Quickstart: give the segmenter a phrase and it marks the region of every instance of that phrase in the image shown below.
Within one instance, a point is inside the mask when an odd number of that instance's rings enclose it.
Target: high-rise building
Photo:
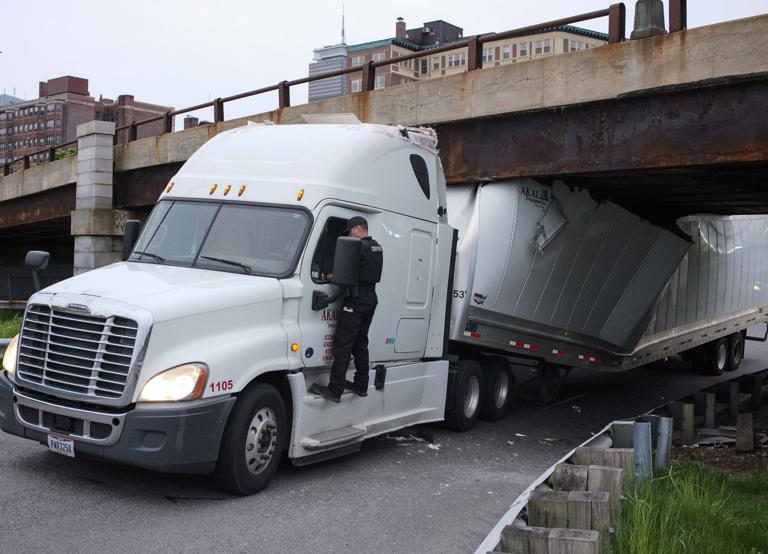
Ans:
[[[21,102],[24,100],[4,93],[0,95],[0,107],[8,105],[14,103]]]
[[[136,101],[132,95],[121,95],[115,100],[100,97],[96,99],[89,94],[87,79],[65,75],[39,84],[39,98],[16,102],[0,107],[0,165],[38,151],[75,140],[77,125],[93,120],[114,121],[118,127],[165,113],[174,108]],[[142,138],[163,134],[164,122],[159,120],[137,128],[137,137]],[[34,164],[47,160],[47,153],[36,153],[31,160]],[[117,141],[126,142],[129,134],[124,130],[118,134]]]
[[[420,27],[407,30],[404,18],[397,18],[394,37],[353,45],[346,46],[346,67],[358,67],[370,61],[392,60],[391,64],[376,68],[374,84],[375,89],[459,73],[467,70],[468,48],[465,46],[432,55],[429,50],[465,40],[462,28],[441,20],[426,22]],[[566,25],[552,28],[526,36],[500,40],[489,40],[483,43],[482,62],[484,68],[527,61],[538,58],[592,48],[607,43],[608,38],[606,34],[572,26]],[[324,98],[362,91],[362,75],[358,71],[345,76],[346,90],[324,96]],[[423,51],[424,57],[398,62],[397,58],[409,55]],[[310,76],[322,72],[313,70],[310,64]],[[493,33],[483,35],[487,40]]]
[[[347,46],[342,43],[337,45],[325,46],[314,50],[314,62],[309,64],[309,76],[347,68]],[[347,91],[347,79],[345,74],[316,81],[308,82],[308,102],[346,95]]]

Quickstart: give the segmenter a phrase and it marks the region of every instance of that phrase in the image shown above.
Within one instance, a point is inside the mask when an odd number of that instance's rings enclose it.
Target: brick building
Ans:
[[[430,49],[446,46],[464,40],[462,28],[440,20],[426,22],[421,27],[406,29],[404,18],[397,18],[394,37],[360,44],[347,46],[347,67],[359,66],[371,61],[393,60],[392,64],[376,68],[374,85],[376,89],[463,72],[467,70],[468,47],[463,47],[433,55],[429,54]],[[483,43],[483,68],[523,62],[541,57],[567,53],[599,46],[607,43],[608,38],[606,34],[568,25],[553,28],[526,36]],[[362,91],[362,74],[351,73],[346,76],[346,90],[353,93]],[[416,52],[425,52],[423,57],[398,63],[396,59]]]
[[[118,127],[165,113],[174,108],[136,101],[132,95],[121,95],[115,100],[90,97],[87,79],[65,75],[39,84],[39,98],[17,102],[0,107],[0,165],[38,151],[75,140],[77,125],[93,120],[114,121]],[[164,121],[158,121],[138,127],[138,137],[142,138],[162,134]],[[32,163],[39,163],[46,160],[46,153],[33,154]],[[121,131],[118,136],[120,143],[127,140],[127,131]]]

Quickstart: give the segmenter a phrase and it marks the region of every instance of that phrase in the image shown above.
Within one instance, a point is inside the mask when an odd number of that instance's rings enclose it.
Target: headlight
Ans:
[[[10,342],[5,351],[2,362],[2,367],[11,375],[15,375],[17,356],[19,335],[17,334]]]
[[[155,376],[145,383],[139,396],[138,400],[148,402],[163,402],[189,400],[199,398],[203,393],[208,372],[208,367],[201,363],[191,363],[167,370]]]

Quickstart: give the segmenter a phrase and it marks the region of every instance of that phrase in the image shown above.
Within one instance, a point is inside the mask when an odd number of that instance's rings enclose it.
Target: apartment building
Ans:
[[[47,160],[48,153],[35,153],[41,150],[70,142],[76,139],[76,127],[82,123],[93,120],[114,121],[118,127],[165,113],[174,108],[136,101],[132,95],[121,95],[115,100],[100,97],[96,99],[90,96],[87,79],[70,76],[65,76],[39,83],[39,98],[11,103],[0,107],[0,165],[29,154],[33,164]],[[158,121],[138,127],[138,139],[162,134],[164,121]],[[128,136],[127,130],[118,133],[118,141],[125,142]]]
[[[426,22],[420,27],[407,30],[404,18],[397,18],[394,37],[353,45],[346,46],[347,67],[355,67],[371,61],[393,60],[391,64],[376,68],[374,85],[376,89],[422,80],[436,78],[466,71],[468,51],[467,46],[431,55],[429,50],[464,41],[463,28],[441,20]],[[607,34],[567,25],[513,39],[491,40],[483,44],[482,63],[484,68],[528,61],[542,57],[569,53],[596,47],[608,43]],[[362,91],[362,74],[357,72],[346,75],[346,90],[353,93]],[[398,62],[397,58],[409,55],[423,51],[424,57]],[[492,33],[483,36],[487,38],[492,37]],[[340,93],[333,96],[340,96],[346,93]]]

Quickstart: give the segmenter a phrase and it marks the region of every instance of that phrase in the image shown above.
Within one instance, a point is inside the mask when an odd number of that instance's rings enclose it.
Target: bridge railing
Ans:
[[[528,35],[562,26],[608,16],[608,43],[622,42],[625,38],[626,11],[624,3],[614,3],[607,8],[504,32],[479,35],[428,50],[375,62],[370,61],[362,65],[322,73],[289,81],[285,80],[273,85],[214,100],[194,106],[169,111],[164,114],[129,123],[116,128],[115,143],[120,132],[127,130],[127,142],[138,140],[138,126],[164,121],[163,134],[173,132],[173,117],[213,106],[215,124],[224,121],[224,107],[226,103],[270,92],[278,91],[278,109],[282,109],[290,106],[290,88],[311,82],[358,72],[362,73],[362,92],[374,90],[376,69],[382,67],[439,53],[468,47],[467,71],[471,71],[483,68],[482,52],[484,43]],[[30,168],[30,160],[34,155],[46,154],[49,161],[55,160],[56,150],[78,145],[76,140],[27,154],[4,164],[3,175],[9,175],[13,167],[21,164],[24,170]],[[685,0],[672,0],[672,4],[678,7],[675,20],[670,19],[670,31],[685,28]]]

